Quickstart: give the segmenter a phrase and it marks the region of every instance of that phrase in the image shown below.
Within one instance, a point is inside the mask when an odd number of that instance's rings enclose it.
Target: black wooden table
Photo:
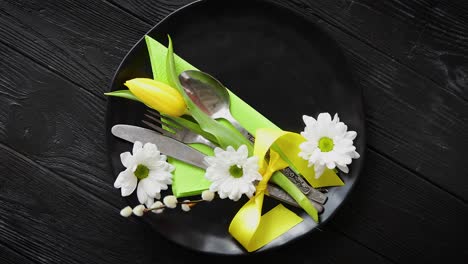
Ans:
[[[137,218],[124,219],[117,214],[126,204],[112,184],[114,180],[106,154],[104,118],[107,104],[104,96],[114,72],[125,54],[151,27],[170,13],[192,0],[21,0],[0,0],[0,263],[178,263],[202,260],[235,261],[240,259],[208,256],[189,251],[167,241]],[[452,261],[465,264],[468,259],[468,205],[468,6],[467,0],[384,0],[271,0],[277,4],[304,14],[339,42],[351,64],[352,72],[364,93],[368,133],[366,168],[350,198],[324,228],[279,250],[254,257],[263,262],[284,258],[290,263],[433,263]]]

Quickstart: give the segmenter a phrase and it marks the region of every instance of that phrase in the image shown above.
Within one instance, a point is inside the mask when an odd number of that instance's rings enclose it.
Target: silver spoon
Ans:
[[[187,94],[197,106],[209,116],[215,119],[223,118],[230,122],[238,131],[245,136],[248,136],[248,131],[246,131],[232,115],[230,111],[230,97],[227,88],[222,83],[212,76],[204,72],[193,70],[189,70],[182,72],[179,76],[179,80]]]

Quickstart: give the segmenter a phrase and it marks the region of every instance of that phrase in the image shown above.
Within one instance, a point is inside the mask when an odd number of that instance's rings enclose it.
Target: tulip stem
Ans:
[[[311,202],[294,183],[291,182],[285,175],[278,171],[271,176],[270,181],[278,185],[290,195],[301,207],[303,209],[315,220],[313,221],[319,222],[318,216],[318,212],[314,206]]]

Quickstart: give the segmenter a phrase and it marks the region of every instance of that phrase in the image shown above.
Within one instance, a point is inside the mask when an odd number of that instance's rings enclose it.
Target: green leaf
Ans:
[[[111,92],[107,93],[103,93],[106,95],[111,96],[124,98],[136,101],[141,102],[136,96],[131,93],[131,91],[127,90],[118,90],[116,91]]]
[[[168,36],[169,40],[168,51],[166,60],[168,81],[171,86],[176,88],[183,96],[186,102],[189,111],[191,115],[197,122],[202,130],[214,137],[220,146],[225,149],[228,145],[237,148],[242,145],[246,145],[249,150],[249,154],[253,155],[253,146],[251,142],[243,136],[240,132],[232,130],[229,128],[219,123],[215,120],[207,115],[189,98],[179,80],[175,65],[173,47],[171,38]]]
[[[210,134],[205,132],[198,124],[185,118],[181,117],[172,117],[165,115],[163,116],[166,118],[175,121],[175,123],[187,128],[192,131],[202,136],[215,144],[219,144],[218,143],[215,137],[214,137]]]

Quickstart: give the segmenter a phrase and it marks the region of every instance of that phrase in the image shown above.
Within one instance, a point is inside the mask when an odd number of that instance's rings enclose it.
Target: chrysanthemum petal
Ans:
[[[154,202],[154,198],[150,197],[148,197],[145,203],[146,207],[149,208],[151,207],[149,206],[152,206]]]
[[[340,121],[338,116],[338,112],[337,114],[336,112],[333,118],[332,122],[336,124]]]
[[[318,115],[317,122],[320,123],[325,123],[327,124],[331,122],[331,115],[328,113],[321,113]]]
[[[320,177],[323,173],[325,169],[325,166],[317,164],[315,164],[314,167],[315,177],[316,179],[320,178]]]
[[[135,141],[133,147],[132,151],[133,155],[135,155],[141,151],[143,146],[143,144],[139,141]]]
[[[123,185],[122,184],[121,191],[121,195],[124,197],[128,196],[133,193],[136,188],[137,184],[137,178],[135,177],[129,177],[127,182]]]
[[[145,204],[148,198],[148,196],[143,187],[143,183],[142,185],[141,182],[138,184],[137,191],[137,195],[138,199],[141,204]]]
[[[356,159],[360,158],[360,154],[358,152],[354,151],[351,153],[351,157],[354,159]]]
[[[131,153],[129,152],[124,152],[123,154],[122,152],[120,156],[121,160],[121,161],[124,167],[128,168],[128,167],[132,166],[133,162],[133,157]]]
[[[356,138],[357,134],[357,132],[353,131],[350,131],[346,132],[345,138],[349,139],[350,140],[354,140]]]
[[[348,173],[349,171],[348,167],[346,166],[348,165],[342,165],[344,166],[340,165],[337,165],[338,169],[339,169],[345,173]]]
[[[306,125],[307,126],[311,126],[315,124],[316,123],[316,119],[310,116],[304,115],[303,116],[303,120]]]
[[[156,145],[148,142],[149,143],[145,143],[143,147],[143,152],[144,150],[145,155],[150,156],[159,156],[160,154],[160,153]]]
[[[160,185],[158,182],[153,179],[149,177],[146,178],[140,181],[139,185],[141,185],[146,194],[151,197],[154,197],[156,193],[160,193],[161,190]]]
[[[114,183],[114,187],[117,188],[121,188],[121,195],[124,197],[129,195],[132,194],[136,187],[137,183],[137,179],[129,170],[125,170],[120,173]]]
[[[336,167],[335,162],[331,161],[330,161],[326,163],[326,167],[329,169],[334,169]]]

